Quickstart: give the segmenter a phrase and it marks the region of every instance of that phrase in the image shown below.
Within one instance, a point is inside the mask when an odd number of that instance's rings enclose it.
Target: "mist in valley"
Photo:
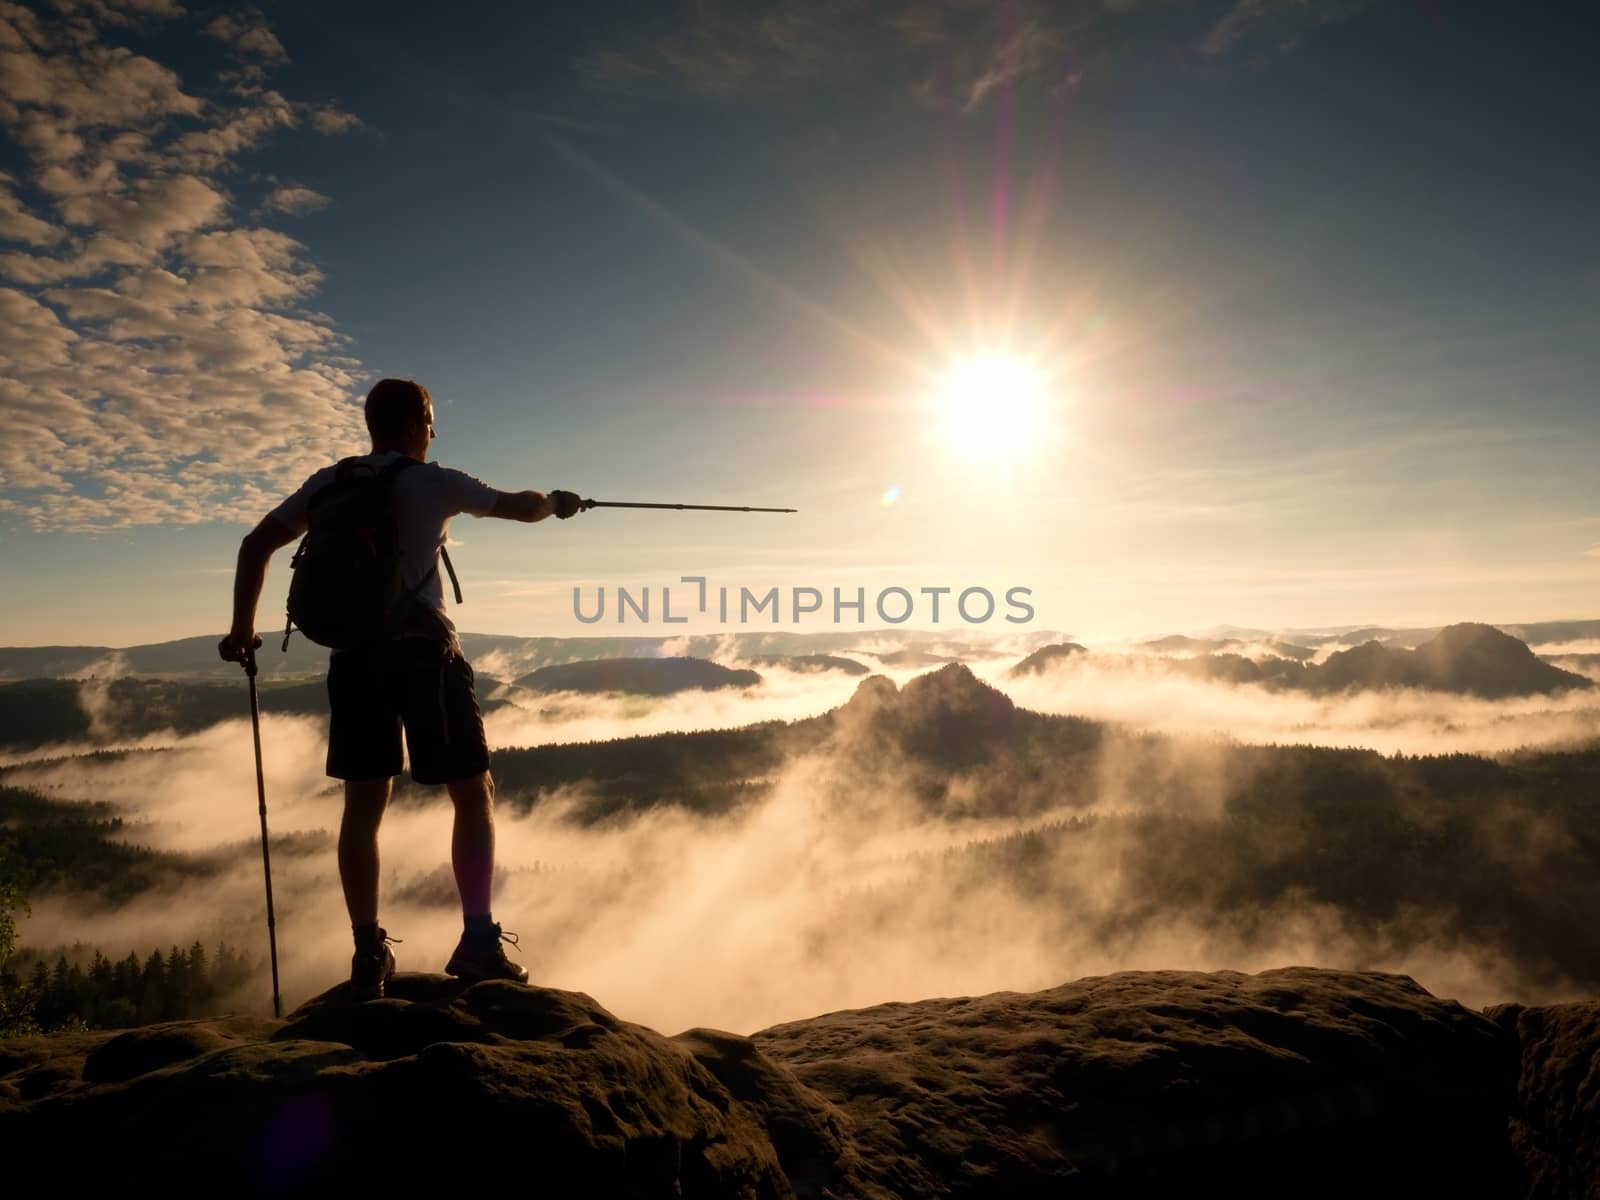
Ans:
[[[1527,897],[1583,873],[1588,819],[1525,803],[1488,775],[1459,806],[1404,755],[1523,755],[1593,746],[1600,731],[1600,704],[1583,692],[1494,701],[1406,690],[1317,697],[1180,677],[1154,658],[1074,661],[1043,675],[1009,678],[1015,658],[979,658],[933,687],[927,668],[895,670],[864,654],[858,659],[899,686],[881,693],[855,676],[764,668],[761,687],[638,700],[592,695],[520,696],[488,717],[489,740],[509,765],[513,749],[772,723],[773,736],[833,710],[827,729],[794,742],[752,781],[749,802],[721,811],[672,802],[596,809],[593,785],[580,779],[501,785],[495,916],[515,932],[534,983],[590,993],[618,1015],[668,1032],[702,1024],[743,1032],[817,1013],[893,1000],[1042,988],[1083,976],[1138,968],[1256,969],[1296,963],[1400,972],[1467,1004],[1553,1001],[1593,990],[1567,957],[1482,916],[1456,893],[1433,904],[1426,889],[1387,896],[1383,872],[1328,886],[1292,875],[1317,855],[1358,856],[1371,822],[1399,822],[1449,846],[1444,871],[1470,862],[1529,893],[1504,897],[1508,920],[1546,921]],[[108,953],[224,940],[259,957],[258,981],[240,1002],[266,1008],[265,917],[249,722],[232,719],[192,735],[146,737],[117,755],[67,745],[10,757],[1,782],[61,801],[105,800],[125,819],[117,837],[202,866],[117,900],[65,885],[34,896],[19,942],[50,957],[75,945]],[[284,1002],[291,1007],[345,979],[351,949],[334,856],[341,793],[323,774],[324,728],[317,718],[267,715],[262,729]],[[442,788],[399,787],[382,831],[383,925],[399,939],[400,970],[440,971],[460,928],[448,858],[451,810]],[[1087,718],[1063,727],[1059,767],[1001,760],[1019,740],[1005,696],[1020,710]],[[883,721],[915,693],[934,738]],[[1342,758],[1330,748],[1290,767],[1273,746],[1365,747],[1378,753]],[[943,744],[992,719],[973,751],[946,758]],[[1279,821],[1271,807],[1278,792],[1313,816]]]

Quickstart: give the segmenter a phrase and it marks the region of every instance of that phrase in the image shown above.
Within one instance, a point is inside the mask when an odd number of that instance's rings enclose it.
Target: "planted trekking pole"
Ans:
[[[670,503],[597,501],[592,499],[585,499],[580,502],[580,510],[587,510],[600,507],[716,511],[745,512],[798,512],[793,508],[779,508],[743,506]]]
[[[242,664],[248,678],[261,832],[262,848],[266,890],[267,918],[273,989],[273,1009],[275,1018],[281,1017],[281,1005],[275,935],[275,921],[267,828],[262,747],[261,743],[259,698],[256,681],[257,665],[253,648],[247,650]]]

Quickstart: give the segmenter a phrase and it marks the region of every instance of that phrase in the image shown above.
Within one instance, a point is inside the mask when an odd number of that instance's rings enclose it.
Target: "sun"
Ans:
[[[1047,430],[1048,398],[1044,377],[1026,362],[1002,356],[984,356],[959,362],[949,371],[939,400],[943,418],[940,434],[950,450],[994,458],[1006,458],[1034,445]]]

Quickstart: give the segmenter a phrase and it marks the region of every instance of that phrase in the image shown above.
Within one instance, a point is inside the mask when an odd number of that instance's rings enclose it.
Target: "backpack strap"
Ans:
[[[458,579],[446,549],[441,545],[439,553],[451,582],[457,606],[464,603],[462,594]]]

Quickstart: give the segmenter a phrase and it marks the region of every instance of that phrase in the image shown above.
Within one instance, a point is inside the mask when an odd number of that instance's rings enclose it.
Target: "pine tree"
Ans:
[[[16,914],[28,914],[29,907],[22,893],[24,868],[19,858],[10,850],[15,838],[0,831],[0,968],[5,965],[15,951]]]
[[[161,1021],[167,998],[167,985],[165,968],[161,952],[153,951],[143,969],[141,992],[137,1011],[139,1024],[150,1024]]]
[[[225,941],[219,947],[216,964],[213,973],[214,994],[220,1000],[225,1000],[242,982],[247,969],[242,959]]]
[[[92,1026],[101,1027],[108,1025],[106,1014],[113,996],[114,970],[109,960],[96,948],[88,975],[89,1001],[87,1019]]]
[[[92,1015],[88,982],[81,966],[75,962],[69,967],[62,1023],[87,1026]]]
[[[170,950],[166,965],[167,990],[163,1008],[163,1019],[180,1019],[190,1015],[189,1008],[190,981],[188,960],[185,954],[175,945]]]
[[[71,999],[69,985],[69,968],[65,955],[61,954],[49,976],[36,1009],[39,1022],[47,1030],[57,1027],[71,1012]]]
[[[214,996],[205,949],[200,941],[196,940],[189,949],[189,967],[191,987],[191,1001],[197,1013],[209,1014]]]
[[[141,968],[136,952],[130,951],[127,957],[119,961],[114,972],[113,994],[114,998],[128,1001],[132,1007],[140,993],[141,977]]]

